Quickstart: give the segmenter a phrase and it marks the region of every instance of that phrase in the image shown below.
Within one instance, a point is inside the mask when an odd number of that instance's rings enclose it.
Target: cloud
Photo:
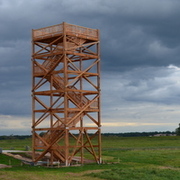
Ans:
[[[110,127],[124,127],[124,129],[119,128],[119,131],[126,131],[130,130],[132,126],[136,126],[136,130],[139,131],[143,129],[147,131],[152,127],[151,131],[156,130],[165,130],[165,128],[169,129],[173,131],[178,123],[180,114],[179,105],[179,100],[180,80],[179,82],[180,71],[177,71],[178,67],[171,65],[172,66],[158,68],[156,67],[136,68],[130,71],[126,71],[122,73],[103,74],[102,89],[102,105],[103,103],[102,112],[102,117],[104,126],[103,130],[108,132],[107,126],[109,123]]]
[[[0,126],[1,128],[0,135],[5,135],[16,134],[29,135],[31,130],[31,118],[29,117],[16,116],[4,115],[0,115]]]
[[[102,126],[107,127],[124,127],[133,126],[131,127],[137,126],[135,127],[144,126],[161,126],[165,125],[168,126],[172,126],[172,123],[130,123],[124,122],[120,122],[118,123],[102,123]],[[91,124],[88,125],[91,126]],[[174,125],[176,125],[175,123]]]
[[[180,71],[176,71],[176,69],[168,68],[173,66],[167,66],[169,67],[163,67],[159,68],[155,67],[137,68],[133,69],[130,71],[122,73],[116,73],[109,75],[105,75],[104,79],[106,80],[105,84],[113,84],[112,86],[108,87],[107,86],[105,91],[108,91],[110,87],[115,92],[115,98],[119,97],[121,100],[130,101],[149,102],[166,104],[178,104],[179,102],[179,98],[180,80],[179,82]],[[116,99],[112,99],[113,102]],[[175,66],[174,67],[178,68],[179,67]]]
[[[168,67],[168,68],[178,70],[176,71],[180,71],[180,68],[174,65],[170,64]]]
[[[159,123],[163,125],[156,128],[168,129],[169,118],[174,126],[169,126],[172,130],[179,121],[179,104],[180,100],[179,95],[180,86],[179,75],[180,63],[179,59],[180,55],[180,41],[179,30],[180,2],[177,0],[153,0],[149,1],[139,0],[111,0],[94,0],[90,1],[76,0],[54,0],[50,1],[38,0],[25,1],[21,0],[0,0],[0,94],[0,115],[0,122],[5,116],[29,117],[31,113],[31,30],[65,22],[92,28],[99,29],[101,33],[102,81],[102,119],[105,126],[104,131],[111,130],[106,128],[109,122],[113,125],[117,123],[127,125],[115,130],[123,131],[126,126],[129,131],[134,130],[128,125],[135,123],[135,130],[141,131],[144,127],[148,130],[154,129],[153,123]],[[21,120],[19,126],[23,130]]]

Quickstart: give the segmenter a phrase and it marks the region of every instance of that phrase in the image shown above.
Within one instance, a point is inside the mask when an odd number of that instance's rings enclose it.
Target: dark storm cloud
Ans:
[[[143,66],[147,65],[156,66],[168,65],[170,63],[174,64],[179,65],[179,48],[180,37],[178,29],[179,29],[180,25],[178,18],[180,15],[177,5],[180,3],[176,1],[128,1],[125,3],[119,3],[119,11],[115,11],[115,13],[107,18],[103,19],[106,26],[102,31],[105,29],[106,33],[104,37],[106,43],[103,44],[104,49],[103,53],[106,65],[104,67],[112,68],[112,70],[118,70],[118,68],[124,67],[129,68],[139,66]],[[116,10],[118,9],[118,6],[115,6]],[[115,66],[111,64],[117,64]],[[105,23],[105,19],[107,23]]]
[[[33,28],[38,28],[59,23],[66,21],[71,23],[94,28],[98,28],[101,30],[102,50],[103,66],[104,70],[116,70],[129,68],[137,66],[144,66],[146,65],[159,66],[171,64],[179,65],[179,44],[180,38],[178,30],[180,26],[178,19],[180,12],[178,8],[177,8],[180,3],[177,1],[144,1],[140,0],[136,1],[119,1],[115,0],[111,1],[70,1],[60,1],[54,0],[50,2],[41,0],[39,1],[31,1],[27,2],[23,1],[17,1],[17,3],[10,1],[2,1],[0,14],[1,26],[0,33],[3,35],[0,42],[5,41],[8,45],[9,41],[20,39],[30,40],[30,30]]]
[[[179,70],[170,69],[166,68],[171,64],[175,65],[174,67],[180,66],[180,35],[179,31],[180,25],[180,2],[177,0],[125,0],[93,0],[89,1],[81,0],[53,0],[49,1],[41,0],[33,0],[29,1],[21,0],[0,0],[0,108],[0,114],[21,116],[30,115],[31,107],[30,93],[31,87],[31,30],[65,22],[87,27],[100,29],[101,34],[102,80],[103,109],[107,112],[107,116],[112,117],[111,113],[113,108],[117,109],[122,106],[129,107],[129,103],[150,103],[173,104],[177,105],[179,101],[179,84],[176,79],[179,75]],[[123,111],[119,116],[123,115]]]

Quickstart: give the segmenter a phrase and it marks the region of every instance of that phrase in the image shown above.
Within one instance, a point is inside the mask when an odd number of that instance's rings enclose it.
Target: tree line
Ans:
[[[111,136],[126,137],[144,137],[155,136],[159,136],[157,135],[162,136],[172,136],[177,134],[173,131],[166,131],[160,132],[156,131],[154,132],[134,132],[118,133],[103,133],[104,136]]]
[[[1,137],[0,135],[0,140],[10,140],[21,139],[21,140],[30,138],[33,136],[29,135],[2,135]]]
[[[180,127],[175,130],[177,131],[167,131],[159,132],[161,131],[147,132],[133,132],[117,133],[102,133],[103,136],[108,136],[106,137],[110,136],[125,137],[140,137],[157,136],[165,136],[180,135]],[[8,135],[10,136],[2,135],[4,136],[0,136],[0,140],[16,139],[20,139],[24,140],[22,139],[32,138],[32,135]]]

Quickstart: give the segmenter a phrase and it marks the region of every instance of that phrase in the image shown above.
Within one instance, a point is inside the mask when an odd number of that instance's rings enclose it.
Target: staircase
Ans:
[[[44,76],[49,82],[51,81],[53,85],[54,88],[58,90],[64,90],[65,85],[64,80],[64,79],[57,74],[51,74],[48,72],[52,72],[55,68],[57,64],[57,61],[61,58],[60,55],[56,55],[54,56],[50,56],[50,58],[46,60],[40,65],[40,64],[36,67],[35,72],[36,74],[40,74]],[[75,90],[77,90],[76,87],[72,86],[69,86],[67,87],[73,91],[68,91],[69,100],[79,108],[82,108],[88,105],[90,101],[90,100],[78,92]],[[77,46],[80,46],[85,43],[86,40],[78,38],[79,37],[68,37],[67,44],[67,48],[73,48],[74,52],[77,48]],[[59,50],[63,47],[62,45],[58,45],[57,48],[54,49],[54,51],[58,51]],[[75,119],[75,122],[78,123],[80,118],[81,117],[77,117],[77,119]],[[72,115],[68,117],[72,119]],[[74,117],[77,113],[75,114],[74,114],[73,112]],[[75,126],[75,124],[72,125]],[[49,74],[51,75],[48,75]]]
[[[60,57],[59,55],[55,55],[46,60],[40,65],[40,63],[36,68],[34,73],[44,75],[47,80],[52,82],[53,86],[56,90],[63,90],[65,85],[64,80],[64,79],[57,74],[55,74],[47,75],[55,69],[57,61]],[[63,123],[58,120],[54,123],[53,127],[55,130],[50,130],[46,132],[43,136],[43,138],[47,144],[52,144],[52,142],[56,139],[61,139],[63,136],[63,130],[60,129],[66,127]],[[73,91],[68,91],[69,100],[79,108],[82,108],[89,105],[90,100],[84,96],[81,95],[80,92],[76,91],[76,87],[72,86],[67,87]],[[69,112],[67,117],[66,122],[71,120],[73,117],[78,116],[69,124],[67,125],[70,127],[75,127],[77,123],[81,120],[84,115],[85,114],[76,115],[79,113],[77,112]],[[67,43],[67,48],[71,48],[70,49],[75,51],[77,46],[83,45],[82,44],[86,41],[75,37],[71,37]],[[58,153],[63,159],[64,153],[60,150],[59,149],[56,153],[58,157]],[[60,45],[61,46],[57,46],[57,48],[53,51],[57,51],[60,50],[62,46]],[[53,146],[60,146],[57,144],[53,144]],[[65,119],[61,118],[62,121],[65,121]],[[59,129],[55,129],[57,128],[59,128]],[[49,149],[45,150],[48,151],[48,150]]]

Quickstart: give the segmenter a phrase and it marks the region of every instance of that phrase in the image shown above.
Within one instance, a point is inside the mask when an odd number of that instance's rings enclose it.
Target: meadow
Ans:
[[[103,164],[100,165],[96,164],[89,164],[81,166],[73,167],[50,168],[37,166],[22,165],[20,161],[4,155],[0,153],[0,164],[7,164],[11,163],[12,168],[0,169],[0,179],[5,180],[47,180],[51,179],[64,180],[68,179],[75,180],[91,180],[89,179],[98,180],[102,179],[113,180],[134,180],[138,179],[143,180],[179,180],[180,174],[180,136],[154,137],[121,137],[111,136],[107,137],[103,136],[102,139],[102,152]],[[4,149],[14,149],[25,150],[26,146],[31,146],[31,140],[32,139],[28,138],[23,140],[0,140],[0,147]]]

